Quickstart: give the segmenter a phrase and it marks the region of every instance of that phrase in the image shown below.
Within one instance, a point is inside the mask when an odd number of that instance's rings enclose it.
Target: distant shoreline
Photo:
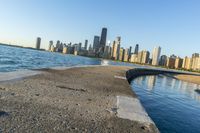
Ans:
[[[138,65],[142,67],[146,67],[155,68],[167,70],[174,71],[186,72],[191,73],[195,73],[200,74],[200,72],[198,71],[192,71],[180,69],[181,70],[177,69],[172,69],[160,66],[155,66],[148,64],[143,64],[128,62],[118,61],[120,60],[105,59],[106,60],[112,61],[114,62],[118,62],[131,64]],[[37,49],[30,47],[25,47],[16,45],[6,44],[0,43],[0,45],[5,46],[7,46],[21,48],[34,50],[39,50]],[[99,59],[103,59],[105,58],[101,58],[89,56],[76,55],[78,56],[90,58]],[[49,52],[49,51],[44,49],[40,49],[39,51],[44,51]],[[54,52],[57,53],[59,52]],[[52,53],[54,53],[53,51]]]

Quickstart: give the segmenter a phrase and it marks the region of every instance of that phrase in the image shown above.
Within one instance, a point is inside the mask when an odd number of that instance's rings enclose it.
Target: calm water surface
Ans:
[[[132,89],[135,91],[150,117],[151,117],[161,132],[162,133],[200,133],[200,95],[193,90],[200,89],[199,85],[182,81],[169,77],[162,75],[157,76],[146,76],[137,78],[132,81]]]

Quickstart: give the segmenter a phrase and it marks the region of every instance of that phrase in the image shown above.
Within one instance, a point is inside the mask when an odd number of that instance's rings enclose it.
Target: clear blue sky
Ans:
[[[39,36],[42,38],[42,47],[47,49],[49,40],[60,40],[64,42],[84,42],[85,39],[89,39],[89,42],[92,43],[94,35],[100,35],[101,29],[103,27],[108,27],[108,40],[114,41],[115,37],[120,35],[122,38],[122,46],[124,47],[135,46],[136,42],[140,44],[140,49],[146,49],[151,52],[154,46],[162,46],[162,54],[175,54],[179,56],[191,56],[192,53],[196,52],[200,52],[200,0],[0,0],[0,42],[16,44],[26,46],[35,46],[36,37]]]

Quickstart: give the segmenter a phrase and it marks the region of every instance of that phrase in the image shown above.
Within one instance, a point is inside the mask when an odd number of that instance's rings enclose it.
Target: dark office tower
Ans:
[[[85,40],[85,44],[84,49],[87,50],[88,42],[88,40]]]
[[[106,45],[107,32],[107,28],[102,28],[102,30],[100,42],[100,46],[101,52],[104,52],[104,49]]]
[[[41,39],[39,36],[36,41],[36,49],[40,49]]]
[[[96,53],[98,50],[100,41],[99,43],[100,40],[100,37],[98,36],[94,36],[93,47],[93,48],[95,51]]]
[[[130,45],[128,56],[128,60],[130,60],[132,51],[132,47]]]
[[[139,44],[136,44],[134,54],[138,54],[139,50]]]

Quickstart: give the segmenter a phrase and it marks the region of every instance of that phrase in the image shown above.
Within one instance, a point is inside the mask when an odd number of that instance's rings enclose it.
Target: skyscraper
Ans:
[[[136,44],[134,54],[138,54],[139,50],[139,44]]]
[[[36,42],[36,49],[38,49],[39,51],[41,43],[41,38],[39,37],[37,37]]]
[[[142,58],[141,63],[144,64],[148,63],[149,59],[150,52],[145,50],[143,50],[142,53]]]
[[[99,48],[99,42],[100,44],[99,40],[100,42],[100,37],[98,36],[94,36],[93,44],[93,48],[95,52],[97,52]]]
[[[132,52],[132,47],[130,45],[129,51],[129,55],[128,60],[130,61],[131,56]]]
[[[161,47],[156,47],[153,49],[152,58],[152,65],[158,65],[161,52]]]
[[[115,60],[119,60],[120,54],[120,49],[121,37],[117,37],[115,41],[113,43],[113,47],[112,51],[113,49],[112,54],[112,58]]]
[[[87,50],[88,42],[88,40],[85,40],[85,44],[84,49]]]
[[[107,32],[107,28],[102,28],[101,37],[100,42],[100,46],[101,52],[104,52],[104,49],[106,45]]]
[[[166,66],[167,60],[167,56],[166,55],[162,55],[159,61],[159,65],[162,66]]]
[[[47,50],[51,51],[51,48],[53,44],[53,41],[49,41],[49,49]]]
[[[121,41],[121,37],[117,37],[116,39],[117,49],[117,60],[119,60],[120,53]]]
[[[192,53],[192,58],[200,57],[199,54],[200,53],[194,53],[193,55]]]

